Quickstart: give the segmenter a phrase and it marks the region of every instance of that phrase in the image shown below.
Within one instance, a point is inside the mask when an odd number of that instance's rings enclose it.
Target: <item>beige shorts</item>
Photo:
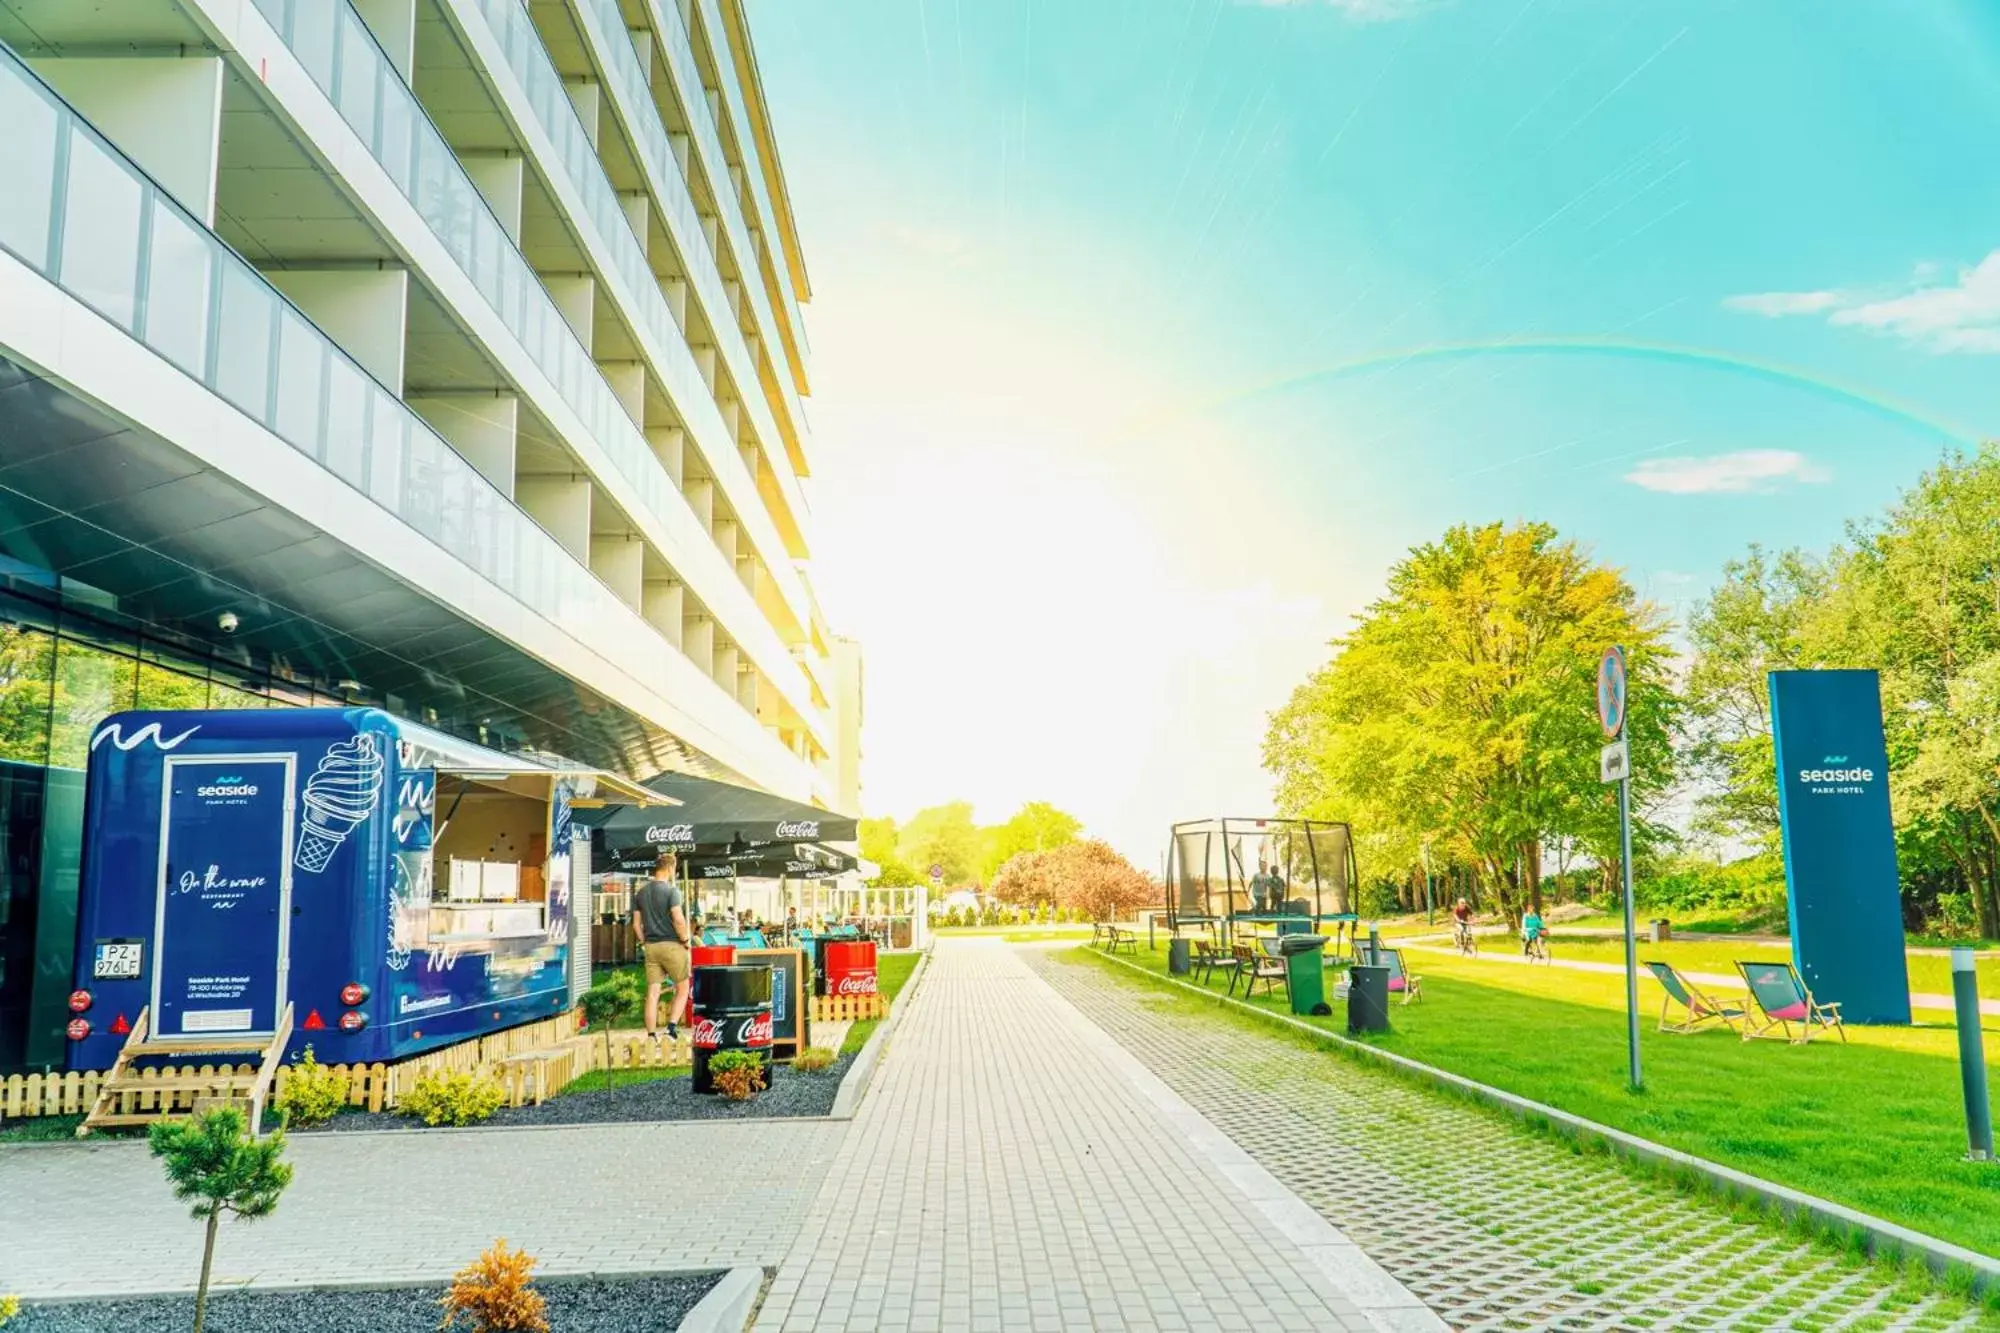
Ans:
[[[675,941],[646,942],[643,950],[646,981],[651,984],[667,981],[677,985],[687,980],[690,974],[690,956],[687,947]]]

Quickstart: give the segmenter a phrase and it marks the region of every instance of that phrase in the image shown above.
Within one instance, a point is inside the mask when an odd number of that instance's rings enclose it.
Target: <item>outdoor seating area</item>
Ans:
[[[1742,1032],[1739,1024],[1748,1018],[1743,1005],[1714,1001],[1669,964],[1659,961],[1648,961],[1643,964],[1653,975],[1665,991],[1658,1031],[1688,1035],[1719,1023],[1734,1032]],[[1670,1015],[1673,1005],[1680,1005],[1681,1015],[1677,1020]]]
[[[1136,955],[1139,941],[1139,934],[1136,928],[1112,922],[1093,922],[1091,945],[1102,947],[1109,952],[1123,952]]]

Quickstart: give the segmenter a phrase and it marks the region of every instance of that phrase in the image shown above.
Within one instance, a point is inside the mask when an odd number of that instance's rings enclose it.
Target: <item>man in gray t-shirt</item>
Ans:
[[[656,860],[654,877],[634,892],[632,926],[641,946],[647,983],[644,1016],[649,1040],[658,1040],[658,1004],[663,983],[672,982],[674,993],[666,1027],[669,1043],[678,1041],[678,1024],[683,1015],[689,998],[690,957],[688,949],[690,932],[681,891],[675,881],[678,860],[672,852],[662,852]]]

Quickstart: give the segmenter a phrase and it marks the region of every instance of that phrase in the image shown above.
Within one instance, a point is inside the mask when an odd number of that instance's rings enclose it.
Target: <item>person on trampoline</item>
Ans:
[[[1282,914],[1285,909],[1285,899],[1287,891],[1287,884],[1279,865],[1274,862],[1269,868],[1265,883],[1267,911],[1273,915]]]

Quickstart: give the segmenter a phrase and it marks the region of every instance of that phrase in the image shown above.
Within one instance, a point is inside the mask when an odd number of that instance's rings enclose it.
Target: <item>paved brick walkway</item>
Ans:
[[[995,941],[940,941],[799,1240],[772,1286],[756,1327],[761,1330],[1224,1330],[1441,1328],[1355,1248],[1289,1195],[1029,971],[1020,954]]]
[[[295,1136],[289,1154],[297,1175],[275,1215],[252,1224],[225,1223],[215,1262],[218,1282],[267,1286],[328,1282],[427,1280],[446,1277],[500,1235],[536,1254],[548,1274],[755,1265],[774,1268],[786,1253],[846,1126],[835,1122],[734,1123]],[[142,1142],[0,1149],[0,1289],[34,1297],[191,1289],[198,1274],[202,1230],[173,1197]]]
[[[1849,1268],[1763,1222],[1741,1221],[1710,1201],[1682,1197],[1665,1184],[1525,1133],[1501,1118],[1331,1055],[1321,1056],[1211,1013],[1162,1008],[1165,993],[1135,978],[1127,980],[1074,952],[1022,954],[1031,967],[1306,1201],[1336,1224],[1457,1329],[1963,1330],[1986,1327],[1979,1314],[1941,1297],[1909,1298],[1872,1268]]]

